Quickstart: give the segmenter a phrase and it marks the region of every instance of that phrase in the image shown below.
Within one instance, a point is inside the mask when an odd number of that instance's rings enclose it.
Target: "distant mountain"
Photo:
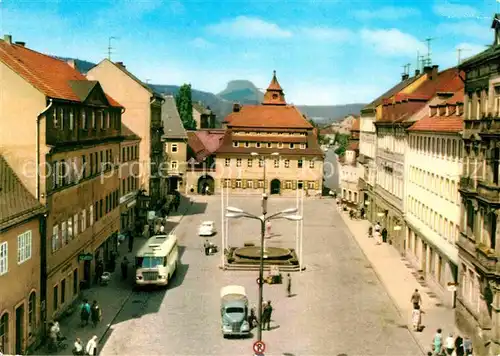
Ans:
[[[216,116],[219,123],[232,111],[233,103],[247,104],[248,105],[261,103],[263,99],[264,95],[251,81],[245,80],[231,80],[227,85],[225,89],[218,94],[192,89],[192,100],[195,102],[200,102],[204,105],[210,107]],[[366,104],[348,104],[344,105],[319,106],[301,105],[296,106],[301,112],[319,123],[327,123],[341,119],[350,114],[358,115],[361,108]],[[63,61],[74,60],[79,71],[85,74],[97,64],[88,61],[65,57],[53,56]],[[176,85],[152,84],[148,84],[157,92],[168,95],[177,95],[180,86]]]

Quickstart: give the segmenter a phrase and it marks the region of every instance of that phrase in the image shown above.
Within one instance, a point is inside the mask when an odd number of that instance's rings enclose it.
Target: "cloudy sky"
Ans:
[[[432,61],[443,69],[458,64],[457,49],[461,48],[463,58],[484,50],[493,40],[491,25],[493,12],[500,12],[499,0],[466,0],[451,2],[440,0],[399,1],[381,0],[216,0],[116,0],[112,1],[79,0],[0,0],[0,29],[3,34],[11,34],[14,40],[27,42],[28,47],[46,53],[98,62],[107,55],[109,37],[114,36],[112,60],[121,61],[141,79],[160,84],[174,84],[191,83],[194,88],[214,92],[222,91],[230,79],[249,79],[259,88],[266,88],[275,69],[289,101],[298,104],[323,105],[368,102],[399,81],[405,64],[410,63],[413,74],[417,63],[417,52],[427,55],[426,38],[431,38]]]

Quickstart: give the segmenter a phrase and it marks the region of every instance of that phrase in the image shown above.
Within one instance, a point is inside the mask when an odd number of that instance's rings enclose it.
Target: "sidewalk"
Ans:
[[[438,328],[442,328],[443,340],[447,337],[449,333],[453,332],[455,336],[462,335],[455,325],[454,318],[455,310],[438,305],[439,301],[431,297],[426,293],[432,291],[428,288],[424,288],[420,285],[412,274],[412,269],[407,267],[405,258],[399,254],[393,246],[385,243],[377,246],[373,238],[368,238],[368,229],[371,224],[366,220],[351,220],[346,212],[341,213],[336,210],[335,212],[341,215],[351,234],[369,261],[378,277],[383,284],[393,302],[396,306],[402,319],[402,325],[407,325],[410,332],[419,345],[425,355],[430,351],[434,336]],[[412,305],[410,299],[415,289],[419,289],[422,299],[422,323],[425,327],[422,332],[414,332],[411,323]]]
[[[134,261],[135,253],[142,245],[146,240],[143,236],[135,237],[134,247],[132,252],[128,252],[128,245],[127,241],[120,244],[118,248],[119,255],[117,259],[117,266],[107,286],[99,286],[93,285],[90,289],[82,291],[75,308],[75,312],[69,316],[59,320],[61,331],[66,338],[68,346],[66,350],[62,350],[55,355],[71,355],[75,339],[79,337],[84,345],[84,347],[93,335],[97,335],[100,343],[117,316],[133,293],[133,285],[135,278],[132,265],[129,269],[128,281],[121,280],[120,263],[125,255],[131,262]],[[87,299],[91,305],[93,300],[97,300],[102,310],[102,319],[95,329],[92,325],[81,327],[80,322],[79,304],[83,299]],[[176,226],[191,207],[192,200],[181,196],[181,200],[178,212],[174,212],[167,218],[167,222],[173,225],[171,231],[175,230]],[[36,355],[45,355],[47,349],[45,345],[35,352]]]

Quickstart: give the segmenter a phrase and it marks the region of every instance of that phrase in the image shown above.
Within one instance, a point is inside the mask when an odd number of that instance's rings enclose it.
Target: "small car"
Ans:
[[[202,222],[198,230],[199,237],[200,236],[211,236],[215,234],[216,232],[215,226],[213,221],[206,221]]]

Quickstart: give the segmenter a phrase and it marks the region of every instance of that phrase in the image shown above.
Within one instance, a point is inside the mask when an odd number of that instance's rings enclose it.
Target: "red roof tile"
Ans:
[[[8,43],[0,39],[0,60],[6,65],[45,95],[50,98],[81,102],[80,99],[70,86],[70,81],[87,81],[86,77],[82,75],[79,71],[71,67],[68,63],[50,56],[34,51],[23,46]],[[117,102],[107,95],[106,96],[111,105],[116,106],[121,106]]]
[[[198,138],[208,152],[212,153],[216,151],[220,146],[226,130],[199,130],[194,132]]]
[[[307,138],[303,136],[299,137],[289,136],[269,136],[265,135],[261,136],[247,136],[240,135],[236,136],[232,136],[234,141],[247,142],[272,142],[295,143],[303,143],[307,142]]]
[[[452,116],[433,116],[431,117],[427,116],[413,124],[408,130],[411,131],[423,131],[442,132],[457,133],[463,131],[463,117],[454,115]]]
[[[313,127],[302,115],[296,107],[291,105],[282,106],[262,105],[243,105],[239,112],[234,112],[228,115],[225,120],[228,124],[228,127],[268,128],[298,128],[309,129]]]
[[[463,103],[464,101],[464,92],[465,91],[461,90],[457,92],[452,96],[452,97],[447,100],[446,99],[446,104],[450,104],[454,105],[458,103]]]

